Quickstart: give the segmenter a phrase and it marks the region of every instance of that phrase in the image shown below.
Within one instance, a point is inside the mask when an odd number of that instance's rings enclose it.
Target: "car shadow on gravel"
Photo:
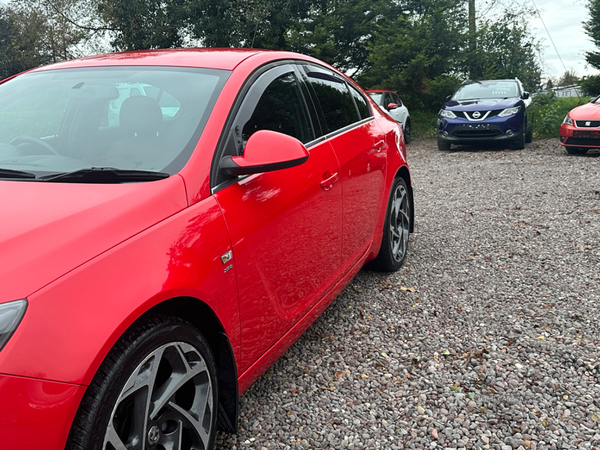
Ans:
[[[488,143],[477,144],[461,145],[453,145],[451,150],[441,150],[440,153],[465,152],[470,152],[474,153],[485,152],[500,151],[504,150],[519,151],[511,149],[509,143],[501,142],[490,142]],[[525,148],[527,150],[527,144]]]
[[[482,144],[459,145],[455,145],[449,150],[443,150],[439,153],[483,153],[487,152],[510,151],[512,152],[525,151],[535,146],[535,144],[526,144],[525,149],[516,150],[511,148],[509,144],[502,142],[492,142],[488,143]],[[565,155],[570,157],[579,158],[595,158],[600,157],[600,149],[590,149],[586,154],[569,154],[563,149]]]

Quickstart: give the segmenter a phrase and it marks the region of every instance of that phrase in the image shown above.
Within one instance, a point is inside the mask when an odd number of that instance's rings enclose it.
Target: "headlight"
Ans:
[[[2,349],[19,324],[24,314],[27,307],[27,300],[19,300],[7,303],[0,304],[0,351]]]
[[[564,124],[567,124],[572,126],[573,124],[573,122],[571,118],[567,115],[566,115],[563,121]]]
[[[439,111],[439,115],[442,117],[450,119],[455,118],[456,118],[455,112],[443,109],[442,109]]]
[[[522,106],[518,106],[514,107],[505,109],[498,114],[498,117],[504,117],[517,114],[520,111],[521,107]]]

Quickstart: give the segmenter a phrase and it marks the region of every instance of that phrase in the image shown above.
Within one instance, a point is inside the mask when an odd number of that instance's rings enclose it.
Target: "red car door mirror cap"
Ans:
[[[308,150],[300,141],[291,136],[268,130],[259,130],[250,137],[247,142],[242,156],[225,157],[221,160],[220,167],[228,174],[234,176],[265,172],[283,169],[297,166],[305,162],[309,156]]]

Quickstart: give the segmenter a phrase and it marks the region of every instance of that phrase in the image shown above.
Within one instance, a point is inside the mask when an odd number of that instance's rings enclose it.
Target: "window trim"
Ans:
[[[294,73],[298,82],[316,138],[304,145],[308,149],[326,140],[346,132],[351,129],[362,125],[375,119],[372,107],[366,94],[331,69],[315,63],[303,60],[291,60],[287,59],[268,63],[256,69],[245,81],[238,93],[229,113],[213,156],[210,174],[210,190],[212,195],[250,175],[246,175],[230,178],[226,180],[219,180],[219,164],[226,152],[225,148],[230,135],[237,124],[240,110],[245,106],[246,98],[250,91],[261,77],[272,70],[282,66],[289,66]],[[317,96],[307,76],[310,67],[314,67],[329,74],[338,81],[345,84],[348,90],[353,89],[365,99],[371,115],[365,118],[361,117],[353,95],[349,92],[355,108],[357,121],[331,132],[327,132],[326,121]],[[257,101],[271,81],[284,74],[286,70],[273,72],[273,76],[269,78],[269,82],[263,85],[258,96]]]
[[[213,157],[210,176],[211,193],[213,194],[247,176],[228,177],[224,180],[220,174],[219,165],[222,158],[227,155],[238,156],[240,152],[236,153],[227,148],[231,139],[241,139],[241,128],[250,118],[258,102],[265,91],[275,79],[290,73],[295,77],[313,133],[316,138],[303,145],[308,148],[319,142],[320,138],[317,134],[311,111],[306,97],[306,93],[302,87],[303,81],[297,69],[297,62],[292,60],[281,60],[261,67],[248,77],[241,88],[230,112]],[[232,136],[238,126],[240,130],[240,137],[236,138]],[[234,143],[237,149],[239,142]]]
[[[333,136],[348,129],[348,128],[362,123],[365,119],[374,118],[374,115],[371,103],[369,101],[368,94],[364,93],[361,89],[338,74],[331,69],[322,66],[314,63],[302,61],[299,65],[301,68],[302,77],[310,92],[314,106],[317,110],[318,119],[322,122],[321,128],[325,136]],[[355,110],[357,121],[352,123],[332,132],[328,132],[327,124],[325,118],[319,99],[311,83],[308,79],[311,67],[319,68],[325,75],[345,85],[352,100]],[[369,110],[370,116],[363,118],[361,114],[352,91],[363,98]]]

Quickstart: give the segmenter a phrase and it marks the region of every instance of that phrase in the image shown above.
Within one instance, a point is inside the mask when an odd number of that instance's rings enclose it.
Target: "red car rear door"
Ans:
[[[318,100],[329,138],[340,164],[340,177],[342,185],[343,209],[343,229],[342,264],[348,266],[356,262],[368,249],[374,235],[385,186],[386,146],[381,130],[375,122],[367,102],[359,91],[333,72],[316,66],[305,66],[307,80]]]

